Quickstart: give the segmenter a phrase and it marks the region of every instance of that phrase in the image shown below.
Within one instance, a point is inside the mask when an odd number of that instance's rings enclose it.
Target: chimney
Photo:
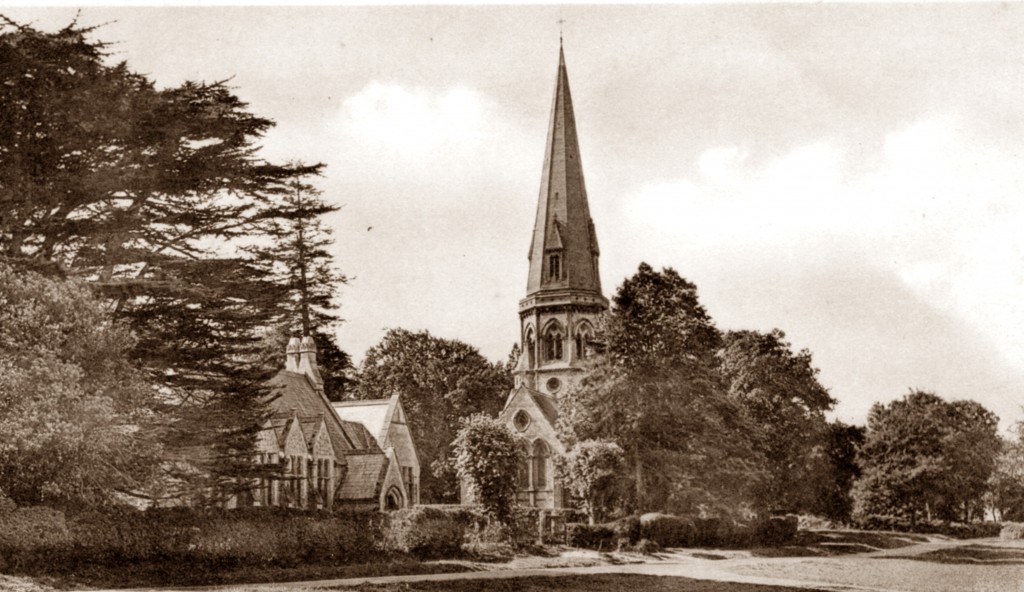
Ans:
[[[306,374],[311,380],[314,385],[319,391],[323,391],[323,381],[318,369],[316,358],[316,348],[315,343],[312,337],[307,335],[301,338],[298,348],[298,372]]]
[[[286,347],[286,351],[285,370],[298,373],[303,371],[299,369],[300,356],[300,340],[296,337],[291,337]]]

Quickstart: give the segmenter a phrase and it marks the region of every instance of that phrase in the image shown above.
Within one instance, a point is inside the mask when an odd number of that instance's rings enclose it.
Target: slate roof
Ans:
[[[326,397],[317,391],[304,374],[282,370],[267,383],[274,388],[275,397],[270,404],[276,414],[286,414],[290,416],[293,412],[300,417],[316,417],[323,414],[337,461],[341,464],[351,446],[340,420],[334,412]]]
[[[382,452],[373,434],[369,432],[363,424],[353,421],[347,421],[342,418],[341,423],[346,435],[353,447],[353,450],[348,451],[347,454],[360,453],[364,451],[371,451]]]
[[[359,423],[367,429],[379,443],[383,438],[387,428],[386,424],[390,407],[391,399],[376,399],[372,400],[363,400],[336,402],[332,404],[335,411],[343,421]]]
[[[339,495],[342,499],[351,500],[377,499],[379,490],[386,473],[388,460],[384,454],[378,451],[374,452],[361,452],[351,451],[347,457],[347,470],[342,484],[339,490]]]

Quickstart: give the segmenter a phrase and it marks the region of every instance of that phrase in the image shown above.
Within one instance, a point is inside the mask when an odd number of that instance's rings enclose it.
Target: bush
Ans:
[[[661,546],[656,542],[646,539],[641,539],[630,549],[634,552],[647,555],[655,553],[661,550]]]
[[[576,547],[607,551],[616,548],[617,536],[613,525],[605,524],[593,525],[578,523],[568,525],[568,534],[569,544]]]
[[[1000,536],[1001,524],[996,522],[980,522],[964,523],[948,522],[937,520],[919,520],[913,524],[907,519],[902,517],[879,515],[865,515],[858,518],[854,523],[856,527],[865,530],[878,530],[925,534],[938,534],[962,539],[971,538],[986,538]]]
[[[775,516],[759,521],[753,530],[753,538],[759,544],[767,546],[779,546],[787,544],[793,541],[796,537],[799,525],[799,520],[797,516],[793,515]]]
[[[1017,540],[1024,539],[1024,523],[1008,522],[1003,524],[999,534],[999,537],[1004,540]]]
[[[664,547],[681,547],[693,545],[697,538],[697,528],[691,520],[672,515],[657,513],[649,513],[640,516],[639,521],[640,530],[639,538],[648,539]]]
[[[612,523],[618,538],[627,540],[630,543],[634,543],[640,540],[641,536],[641,520],[639,516],[626,516],[617,520]]]
[[[44,573],[72,570],[82,564],[112,565],[143,562],[172,562],[196,565],[239,566],[294,565],[301,562],[347,561],[368,556],[379,546],[379,520],[376,514],[337,514],[273,508],[254,508],[237,510],[174,508],[145,510],[115,508],[81,513],[67,518],[58,510],[36,507],[0,515],[0,552],[14,568]]]
[[[23,507],[0,513],[0,567],[18,569],[35,563],[52,561],[55,553],[69,544],[70,538],[64,514],[60,511],[44,507]]]
[[[486,521],[479,512],[462,506],[418,506],[401,510],[389,514],[384,530],[383,542],[385,550],[411,553],[421,557],[442,557],[455,555],[460,553],[468,531],[473,527],[479,533],[486,525]]]

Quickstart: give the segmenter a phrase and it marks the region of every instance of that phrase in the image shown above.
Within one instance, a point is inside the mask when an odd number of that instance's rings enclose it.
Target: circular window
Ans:
[[[513,423],[515,428],[520,431],[523,431],[530,425],[531,419],[528,413],[523,410],[519,410],[515,415],[513,419]]]
[[[546,384],[548,391],[552,393],[558,391],[561,385],[561,381],[555,377],[551,377],[553,378],[549,378]]]

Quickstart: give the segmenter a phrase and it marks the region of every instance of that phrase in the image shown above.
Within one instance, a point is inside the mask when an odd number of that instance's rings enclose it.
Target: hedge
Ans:
[[[1006,540],[1017,540],[1024,539],[1024,523],[1010,522],[1004,522],[999,534],[999,538]]]
[[[47,573],[74,568],[81,564],[115,565],[120,563],[175,561],[184,564],[230,566],[294,565],[299,563],[325,561],[340,562],[366,558],[379,546],[378,515],[317,512],[276,508],[218,509],[168,508],[141,511],[130,509],[106,509],[67,516],[58,510],[42,507],[26,507],[0,513],[0,561],[2,568]]]
[[[644,547],[702,547],[747,548],[758,546],[778,546],[787,544],[794,540],[798,530],[798,520],[796,516],[778,516],[746,524],[718,518],[693,518],[660,513],[649,513],[638,516],[628,516],[611,523],[589,527],[579,524],[570,525],[570,544],[581,547],[607,549],[615,543],[621,548],[637,545],[641,541],[647,541]]]
[[[879,515],[868,515],[860,517],[853,522],[855,527],[864,530],[877,530],[924,534],[938,534],[960,539],[977,538],[986,538],[999,536],[1003,524],[996,522],[983,522],[961,523],[936,520],[919,520],[912,525],[910,520],[902,517]]]
[[[410,553],[423,557],[440,557],[454,555],[460,553],[467,534],[472,531],[479,532],[486,528],[487,519],[478,509],[462,506],[452,506],[416,506],[412,508],[399,510],[386,515],[383,531],[383,548],[388,551]]]

